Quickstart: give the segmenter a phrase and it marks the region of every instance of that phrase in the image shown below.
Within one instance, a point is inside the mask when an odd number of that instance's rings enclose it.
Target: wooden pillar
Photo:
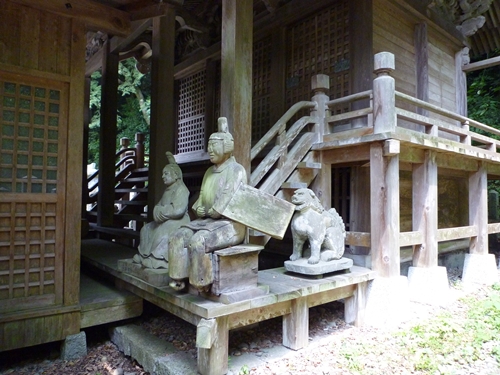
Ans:
[[[368,167],[354,166],[351,169],[350,211],[350,221],[349,230],[353,232],[370,232],[370,215],[365,214],[370,211],[370,170]],[[366,255],[368,250],[369,249],[359,246],[350,246],[351,253]]]
[[[456,103],[456,112],[461,115],[467,116],[467,84],[466,73],[462,70],[463,66],[470,62],[469,49],[470,48],[466,47],[461,50],[455,54],[455,71]]]
[[[66,158],[67,165],[65,199],[64,234],[64,268],[63,272],[64,278],[62,282],[63,292],[63,302],[64,306],[78,305],[79,299],[81,232],[81,188],[82,150],[83,146],[82,137],[84,118],[83,108],[84,104],[85,80],[85,47],[86,43],[84,23],[77,20],[72,20],[71,33],[71,72],[69,86],[69,96],[67,146]],[[64,331],[66,335],[79,332],[80,321],[71,319],[71,324],[66,323]]]
[[[311,87],[313,94],[312,101],[316,102],[317,106],[311,111],[311,116],[319,118],[318,124],[315,125],[314,129],[316,142],[322,142],[324,133],[329,133],[326,118],[330,112],[326,104],[329,100],[328,94],[330,86],[330,79],[329,75],[319,74],[311,77]],[[321,152],[318,161],[323,164],[312,184],[310,189],[314,190],[323,207],[332,207],[332,188],[331,184],[332,180],[331,165],[323,163],[323,157]]]
[[[349,0],[349,31],[350,45],[354,47],[349,49],[350,58],[351,80],[351,93],[356,93],[372,89],[373,51],[373,0]],[[352,103],[352,110],[366,108],[370,105],[368,100],[360,100]],[[353,128],[364,127],[368,125],[365,118],[352,120]],[[353,46],[363,46],[361,49]]]
[[[470,253],[484,255],[488,254],[488,210],[487,187],[487,173],[483,162],[481,164],[479,170],[471,174],[469,178],[469,225],[477,227],[477,237],[472,237],[470,244]]]
[[[397,122],[395,104],[395,83],[394,78],[389,75],[395,68],[395,59],[393,54],[388,52],[382,52],[375,55],[374,64],[374,71],[377,76],[373,82],[373,102],[374,124],[374,133],[381,133],[394,131],[396,127]]]
[[[291,313],[283,316],[283,345],[291,349],[296,350],[306,347],[308,343],[309,333],[309,309],[307,301],[307,297],[303,297],[292,300],[291,305]]]
[[[438,246],[437,239],[438,217],[438,191],[437,187],[438,181],[438,171],[435,152],[429,151],[425,151],[425,156],[424,163],[420,164],[413,164],[413,173],[412,177],[413,185],[413,208],[412,213],[413,231],[418,231],[422,233],[423,241],[421,245],[414,246],[413,257],[413,266],[418,267],[433,267],[438,265]]]
[[[384,144],[380,143],[373,143],[370,149],[370,180],[371,192],[370,196],[371,238],[372,268],[382,277],[395,277],[400,275],[400,247],[399,243],[400,223],[399,182],[399,155],[396,153],[389,153],[384,150]]]
[[[97,224],[100,226],[109,226],[113,225],[114,209],[115,165],[116,151],[117,125],[118,76],[118,66],[119,60],[118,55],[110,52],[110,41],[108,40],[103,47],[102,79],[101,92],[101,113],[99,137],[99,160],[98,201]]]
[[[215,375],[226,374],[228,370],[228,343],[229,337],[228,320],[228,316],[223,316],[218,318],[215,327],[215,333],[213,336],[214,340],[210,349],[198,347],[198,354],[197,358],[198,370],[202,375]]]
[[[414,44],[416,60],[416,75],[417,79],[416,96],[419,100],[428,101],[429,95],[428,52],[428,42],[427,23],[418,23],[414,29]],[[416,113],[426,116],[428,115],[428,110],[417,107]]]
[[[85,77],[84,87],[84,91],[83,126],[83,130],[82,167],[82,210],[81,208],[82,215],[82,219],[86,219],[87,211],[86,206],[89,193],[88,189],[87,174],[88,153],[89,139],[90,110],[90,92],[91,80],[90,76]]]
[[[252,63],[253,41],[253,0],[222,0],[222,30],[221,53],[221,116],[227,117],[230,131],[233,135],[235,143],[234,155],[237,161],[245,167],[249,176],[250,174],[251,135],[252,123]]]
[[[162,171],[167,161],[166,156],[167,151],[175,152],[175,127],[177,123],[175,116],[174,103],[174,59],[175,37],[175,10],[169,7],[165,16],[153,18],[152,64],[151,79],[152,86],[151,95],[150,151],[149,166],[148,205],[148,218],[152,221],[153,206],[160,200],[164,190],[164,184],[162,178]]]

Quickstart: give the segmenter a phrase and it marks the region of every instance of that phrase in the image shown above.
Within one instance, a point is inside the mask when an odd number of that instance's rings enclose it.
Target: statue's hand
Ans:
[[[201,218],[206,216],[206,212],[204,207],[203,206],[199,206],[196,210],[196,212],[197,216]]]
[[[208,212],[208,216],[209,216],[214,219],[218,219],[221,218],[221,215],[216,211],[212,208],[210,208]]]

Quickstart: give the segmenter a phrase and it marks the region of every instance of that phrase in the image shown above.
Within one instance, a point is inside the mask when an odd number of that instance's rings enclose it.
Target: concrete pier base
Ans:
[[[434,266],[436,267],[409,267],[408,272],[409,297],[411,301],[434,305],[446,306],[451,300],[448,277],[446,268],[444,267]]]
[[[365,317],[365,324],[376,327],[395,326],[402,322],[409,316],[410,308],[410,303],[408,291],[408,281],[407,277],[402,276],[386,278],[379,277],[368,283],[367,298]]]
[[[491,285],[499,281],[498,271],[494,254],[465,254],[464,266],[462,274],[462,280],[464,284],[470,284]]]

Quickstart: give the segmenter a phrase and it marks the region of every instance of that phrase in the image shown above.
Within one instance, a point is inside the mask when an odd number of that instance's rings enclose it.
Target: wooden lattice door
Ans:
[[[328,94],[332,99],[349,95],[350,91],[349,32],[349,4],[347,0],[341,0],[335,2],[329,7],[303,19],[288,28],[287,37],[288,54],[286,72],[287,77],[286,84],[286,102],[287,108],[302,100],[310,100],[311,94],[311,76],[318,74],[326,74],[330,76],[330,90]]]
[[[54,81],[25,79],[3,73],[0,76],[0,130],[1,134],[0,155],[0,312],[12,311],[58,305],[62,303],[63,294],[63,267],[64,205],[66,180],[66,165],[67,105],[68,91],[66,83]]]

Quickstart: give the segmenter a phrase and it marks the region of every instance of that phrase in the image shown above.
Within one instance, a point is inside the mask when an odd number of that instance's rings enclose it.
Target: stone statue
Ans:
[[[308,260],[308,264],[318,264],[320,260],[325,261],[337,260],[342,258],[344,251],[346,233],[344,224],[342,219],[335,209],[325,210],[313,191],[305,188],[301,188],[296,190],[292,198],[292,203],[296,205],[295,213],[292,219],[291,227],[293,240],[293,252],[290,258],[291,262],[303,258],[303,249],[304,245],[308,240],[311,250],[311,254]]]
[[[176,290],[181,290],[185,288],[187,278],[192,286],[203,292],[209,291],[213,280],[212,251],[243,243],[247,226],[222,216],[221,213],[237,190],[240,184],[246,184],[247,180],[246,172],[243,166],[237,163],[232,154],[234,147],[234,141],[232,136],[228,131],[227,118],[221,117],[218,121],[218,131],[210,136],[208,144],[208,151],[210,160],[214,165],[207,170],[204,176],[199,197],[192,207],[198,219],[183,225],[171,238],[169,244],[169,275],[172,280],[169,285]]]
[[[168,162],[164,168],[162,175],[166,188],[159,202],[155,205],[153,213],[154,221],[147,224],[141,229],[140,236],[139,254],[134,255],[133,261],[142,265],[147,268],[168,268],[168,244],[170,236],[182,225],[189,222],[188,207],[189,191],[184,183],[182,179],[182,172],[171,153],[167,152],[166,154]]]

